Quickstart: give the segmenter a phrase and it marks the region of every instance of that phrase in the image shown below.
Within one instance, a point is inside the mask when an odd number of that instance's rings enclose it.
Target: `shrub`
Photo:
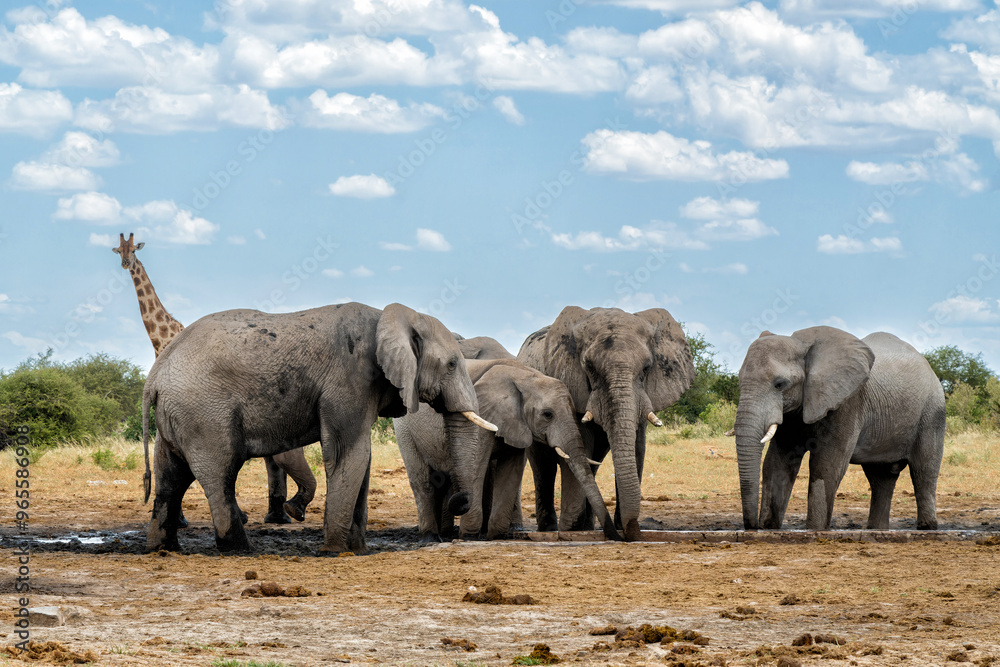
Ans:
[[[711,435],[716,436],[720,435],[733,428],[735,422],[737,406],[728,400],[723,399],[715,403],[710,404],[700,416],[700,419],[709,427]]]
[[[126,418],[122,430],[122,435],[126,440],[142,442],[142,430],[141,397],[137,405],[135,411],[131,412]],[[152,405],[150,411],[150,441],[152,442],[155,438],[156,433],[155,414],[155,410]]]

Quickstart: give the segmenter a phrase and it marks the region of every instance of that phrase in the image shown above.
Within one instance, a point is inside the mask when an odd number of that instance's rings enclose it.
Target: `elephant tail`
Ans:
[[[143,393],[142,414],[143,442],[145,465],[145,472],[143,478],[144,500],[144,504],[147,503],[151,493],[151,474],[148,443],[149,439],[150,404],[155,402],[156,391],[147,385]]]

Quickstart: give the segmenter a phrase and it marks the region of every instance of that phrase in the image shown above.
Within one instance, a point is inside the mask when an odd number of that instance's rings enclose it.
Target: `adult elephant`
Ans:
[[[482,336],[466,339],[462,339],[458,341],[459,347],[465,359],[470,360],[511,359],[516,358],[503,345],[491,337]]]
[[[478,418],[476,395],[455,339],[436,319],[395,303],[381,311],[355,302],[285,314],[267,314],[252,310],[231,310],[207,316],[186,328],[154,362],[145,386],[143,398],[144,446],[146,450],[145,494],[148,501],[150,487],[148,428],[150,403],[156,403],[156,494],[147,540],[149,549],[178,549],[176,530],[183,494],[195,478],[202,485],[209,503],[220,552],[251,550],[235,502],[235,479],[246,459],[269,455],[321,441],[327,484],[323,552],[365,551],[370,456],[370,429],[378,416],[401,416],[424,402],[443,414],[450,447],[460,459],[474,455],[480,426],[496,428]],[[453,513],[461,515],[468,510],[472,482],[459,476],[459,490],[447,501]]]
[[[782,336],[766,331],[751,344],[739,373],[740,397],[735,425],[744,528],[780,528],[803,455],[810,451],[807,528],[814,530],[830,529],[836,491],[850,463],[861,464],[872,488],[868,529],[888,529],[891,498],[899,473],[908,465],[916,496],[918,529],[937,528],[935,501],[937,479],[942,456],[946,417],[942,386],[924,357],[908,344],[888,333],[874,333],[861,339],[833,327],[817,326]],[[758,514],[759,480],[762,450],[770,442],[763,464],[763,495]]]
[[[640,487],[645,450],[645,430],[647,422],[662,425],[654,413],[673,404],[690,385],[694,377],[693,360],[682,328],[665,309],[651,309],[632,314],[618,309],[595,308],[588,310],[568,305],[551,325],[528,336],[516,358],[526,364],[566,384],[581,422],[579,428],[588,457],[601,462],[610,449],[614,465],[617,500],[615,514],[616,525],[624,530],[626,541],[639,539]],[[529,453],[535,484],[538,530],[582,530],[593,528],[592,510],[575,477],[563,468],[561,514],[557,522],[554,504],[555,471],[563,460],[547,448],[533,445]]]
[[[505,536],[519,520],[519,498],[527,448],[533,444],[551,449],[564,459],[597,513],[607,536],[612,539],[620,539],[604,503],[583,446],[569,392],[563,383],[513,360],[470,361],[466,365],[475,388],[482,416],[498,427],[497,433],[480,430],[478,452],[474,459],[475,469],[463,472],[459,466],[470,463],[461,461],[449,450],[444,422],[441,415],[425,408],[394,420],[394,427],[416,502],[421,540],[438,541],[453,528],[451,515],[445,510],[443,501],[451,479],[469,477],[474,478],[470,510],[461,517],[460,535],[465,538],[479,536],[486,522],[486,538],[493,539]]]

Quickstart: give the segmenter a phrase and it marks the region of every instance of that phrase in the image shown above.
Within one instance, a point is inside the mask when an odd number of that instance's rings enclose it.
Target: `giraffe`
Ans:
[[[306,507],[314,496],[316,485],[315,477],[305,459],[303,450],[299,448],[270,457],[264,457],[268,475],[269,509],[265,519],[265,523],[289,523],[292,517],[299,521],[304,521]],[[122,267],[130,272],[138,299],[141,317],[157,358],[163,350],[185,328],[166,309],[160,301],[142,264],[134,254],[144,246],[144,241],[134,245],[134,233],[130,233],[128,241],[121,232],[119,247],[111,247],[112,251],[120,255]],[[287,478],[286,473],[292,476],[298,486],[297,494],[287,502]],[[187,525],[186,519],[181,515],[181,526]],[[244,524],[247,519],[244,512],[243,518]]]

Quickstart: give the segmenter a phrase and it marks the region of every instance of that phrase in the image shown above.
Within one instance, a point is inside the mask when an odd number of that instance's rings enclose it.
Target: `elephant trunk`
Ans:
[[[621,536],[615,528],[614,521],[608,510],[594,476],[594,472],[587,457],[577,428],[573,426],[571,432],[554,438],[550,436],[550,445],[559,447],[569,454],[569,458],[565,462],[585,493],[587,499],[599,521],[607,538],[616,541],[621,541]]]
[[[638,523],[641,495],[636,456],[636,435],[638,419],[636,409],[636,402],[631,383],[624,387],[612,387],[612,412],[608,431],[612,458],[614,464],[617,496],[617,509],[625,535],[626,542],[638,540],[640,531]],[[645,426],[644,416],[641,425]]]
[[[471,510],[481,512],[481,508],[473,508],[473,495],[476,495],[476,472],[479,467],[480,432],[484,432],[480,427],[466,419],[460,412],[448,412],[443,415],[446,440],[451,459],[454,463],[452,482],[455,492],[448,500],[448,509],[455,516],[464,515]]]
[[[759,525],[760,469],[764,445],[761,441],[770,425],[776,422],[768,418],[768,411],[762,409],[751,400],[744,398],[738,406],[735,427],[736,443],[744,529],[749,530],[757,530]]]

